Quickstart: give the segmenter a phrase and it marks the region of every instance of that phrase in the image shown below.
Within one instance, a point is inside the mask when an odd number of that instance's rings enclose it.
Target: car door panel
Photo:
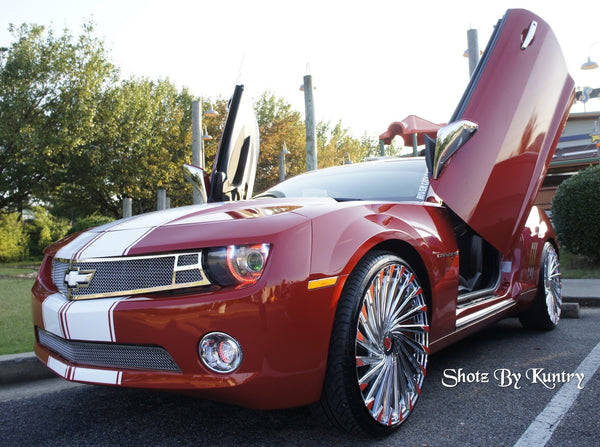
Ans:
[[[431,186],[451,210],[502,253],[507,254],[517,241],[547,170],[574,96],[573,81],[569,75],[558,43],[550,27],[540,18],[525,10],[509,10],[499,23],[462,99],[449,123],[466,122],[476,127],[466,138],[456,141],[450,150],[438,139],[435,151],[442,151],[441,155],[428,154],[428,160],[438,160],[437,172],[431,172]]]

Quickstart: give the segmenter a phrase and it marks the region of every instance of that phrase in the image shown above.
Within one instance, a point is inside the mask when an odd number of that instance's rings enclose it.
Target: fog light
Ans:
[[[202,362],[211,370],[218,373],[230,373],[234,371],[240,366],[242,359],[242,350],[240,344],[232,337],[227,334],[219,332],[213,332],[204,336],[201,341],[199,347],[199,352]]]

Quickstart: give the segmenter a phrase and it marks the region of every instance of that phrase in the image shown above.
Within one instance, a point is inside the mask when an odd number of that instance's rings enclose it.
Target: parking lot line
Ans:
[[[515,444],[515,447],[543,447],[548,441],[564,416],[573,404],[582,388],[583,390],[586,384],[600,367],[600,344],[599,342],[577,368],[576,373],[583,374],[584,378],[580,385],[577,380],[566,382],[555,395],[540,414],[536,418]]]

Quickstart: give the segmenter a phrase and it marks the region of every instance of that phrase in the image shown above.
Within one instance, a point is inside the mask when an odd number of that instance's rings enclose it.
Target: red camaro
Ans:
[[[430,354],[502,318],[517,315],[525,326],[549,330],[558,323],[561,311],[561,286],[556,237],[544,212],[533,205],[568,114],[574,89],[557,41],[545,21],[525,10],[509,10],[496,26],[494,34],[449,125],[427,144],[425,157],[361,163],[310,172],[285,181],[250,200],[258,150],[257,132],[241,87],[236,87],[219,151],[210,179],[188,166],[188,174],[202,190],[208,184],[207,203],[136,216],[71,236],[49,248],[33,289],[33,313],[36,337],[35,352],[41,361],[63,378],[80,382],[192,392],[206,398],[262,409],[289,407],[319,402],[334,423],[351,432],[384,435],[396,429],[410,414],[420,394]]]

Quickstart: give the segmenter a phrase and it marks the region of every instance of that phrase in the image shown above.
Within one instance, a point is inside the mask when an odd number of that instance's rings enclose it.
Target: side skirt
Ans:
[[[515,305],[516,301],[511,298],[507,298],[473,312],[468,312],[468,310],[475,307],[479,307],[482,303],[481,301],[474,303],[469,306],[462,306],[457,309],[456,330],[461,329],[469,325],[476,323],[496,314],[502,312]],[[463,314],[467,311],[467,314],[459,317],[459,314]]]

